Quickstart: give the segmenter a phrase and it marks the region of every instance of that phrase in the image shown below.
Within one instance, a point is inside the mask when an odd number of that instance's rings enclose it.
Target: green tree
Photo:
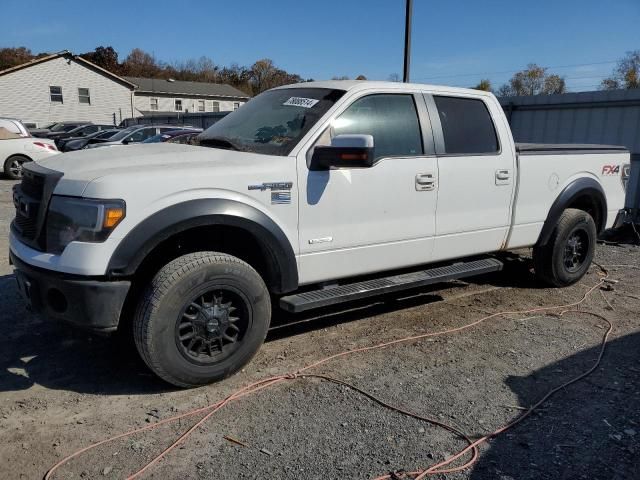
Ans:
[[[474,89],[479,90],[490,92],[492,92],[492,88],[491,83],[489,79],[482,79],[474,88],[473,86]]]
[[[515,96],[549,94],[566,93],[566,84],[564,79],[557,74],[547,74],[547,68],[539,66],[536,64],[529,64],[526,69],[515,73],[509,81],[501,87],[497,92],[498,96]]]
[[[625,89],[631,89],[640,88],[640,50],[626,52],[626,56],[619,60],[611,76],[605,79],[601,83],[600,88],[604,90]]]
[[[120,70],[120,66],[118,58],[118,54],[112,46],[99,46],[92,51],[81,54],[80,56],[100,67],[117,74]]]

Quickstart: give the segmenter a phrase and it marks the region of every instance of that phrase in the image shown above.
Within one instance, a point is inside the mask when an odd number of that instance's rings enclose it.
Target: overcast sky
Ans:
[[[35,52],[69,50],[78,54],[101,45],[115,47],[122,60],[132,48],[138,47],[169,63],[207,55],[219,64],[237,63],[249,65],[259,58],[270,57],[280,67],[307,78],[322,79],[345,75],[352,77],[363,74],[372,79],[386,79],[393,73],[402,74],[404,0],[246,0],[226,1],[182,0],[178,1],[114,0],[52,1],[21,0],[2,3],[0,22],[0,46],[26,46]],[[528,63],[535,62],[565,76],[570,90],[593,90],[627,50],[640,49],[640,0],[510,0],[414,0],[414,29],[412,59],[412,81],[463,86],[475,85],[480,78],[489,78],[496,88]]]

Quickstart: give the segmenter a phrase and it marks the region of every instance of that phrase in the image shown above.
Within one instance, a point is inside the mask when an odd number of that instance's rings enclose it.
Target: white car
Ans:
[[[17,120],[12,119],[0,118],[0,161],[4,172],[7,177],[11,179],[19,179],[22,175],[23,164],[27,162],[41,160],[53,155],[60,153],[57,148],[53,140],[31,137],[26,128]]]
[[[515,144],[501,106],[492,94],[476,90],[390,82],[332,81],[294,84],[264,92],[199,135],[200,146],[160,144],[79,151],[26,166],[22,184],[14,187],[15,218],[10,229],[10,256],[23,297],[33,308],[49,317],[105,333],[129,327],[143,360],[158,376],[175,385],[189,387],[225,378],[246,364],[261,346],[270,324],[273,299],[285,310],[295,312],[499,270],[503,263],[493,252],[532,246],[535,271],[541,282],[559,287],[576,283],[590,268],[598,233],[613,226],[624,203],[624,171],[631,158],[624,146]]]

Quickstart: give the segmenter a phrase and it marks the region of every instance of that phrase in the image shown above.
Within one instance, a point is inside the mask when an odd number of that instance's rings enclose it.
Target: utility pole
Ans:
[[[412,12],[412,8],[413,0],[406,0],[405,30],[404,47],[404,59],[403,78],[403,82],[409,82],[410,76],[410,63],[411,41],[411,30]]]

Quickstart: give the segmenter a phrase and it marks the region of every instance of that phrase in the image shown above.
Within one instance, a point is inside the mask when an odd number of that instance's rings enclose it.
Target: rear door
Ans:
[[[433,137],[422,93],[396,93],[361,94],[356,98],[352,98],[339,110],[321,135],[311,142],[311,148],[301,150],[298,156],[300,275],[300,283],[311,283],[428,262],[431,257],[435,228],[435,214],[437,194],[437,168],[433,145]],[[370,168],[342,168],[325,171],[311,171],[308,167],[314,145],[329,145],[332,137],[341,134],[366,134],[374,137],[376,163]]]
[[[459,96],[434,93],[425,97],[433,124],[439,176],[438,203],[436,219],[436,235],[433,260],[442,260],[503,249],[510,225],[511,209],[515,186],[515,154],[503,115],[496,102],[487,101],[487,97]]]

